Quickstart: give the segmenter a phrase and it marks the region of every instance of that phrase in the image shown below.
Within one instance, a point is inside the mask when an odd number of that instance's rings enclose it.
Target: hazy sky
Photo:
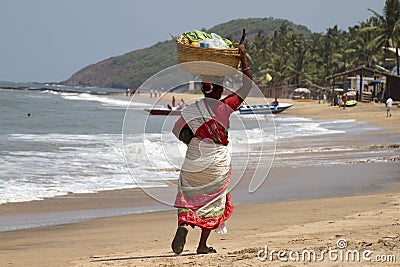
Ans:
[[[145,0],[141,1],[129,0],[0,0],[0,81],[19,81],[54,82],[66,80],[75,72],[86,66],[113,56],[117,56],[135,50],[148,47],[160,41],[169,39],[169,33],[177,35],[185,31],[211,27],[237,18],[270,17],[287,19],[297,24],[304,25],[314,32],[324,32],[327,28],[337,25],[344,30],[372,16],[368,7],[382,14],[384,0],[249,0],[242,1],[232,0],[199,0],[195,1],[185,0]]]

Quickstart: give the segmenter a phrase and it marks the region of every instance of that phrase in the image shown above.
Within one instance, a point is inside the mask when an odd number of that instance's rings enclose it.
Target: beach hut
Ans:
[[[328,81],[332,81],[332,93],[334,93],[334,87],[337,80],[342,80],[351,75],[360,76],[357,80],[359,83],[359,97],[358,101],[370,101],[372,97],[371,96],[372,93],[365,84],[366,79],[374,81],[375,79],[374,77],[378,76],[385,77],[386,82],[385,82],[381,98],[385,99],[389,97],[396,101],[400,101],[400,76],[396,75],[386,72],[375,69],[370,68],[363,66],[329,76],[326,78]]]

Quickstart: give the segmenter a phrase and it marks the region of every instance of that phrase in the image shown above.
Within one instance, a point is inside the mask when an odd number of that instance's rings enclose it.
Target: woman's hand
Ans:
[[[247,58],[245,46],[242,44],[238,46],[239,51],[239,55],[238,56],[242,64],[242,68],[244,64],[247,64]]]
[[[243,44],[240,44],[238,47],[239,52],[238,57],[240,59],[241,63],[241,69],[243,73],[251,79],[252,79],[252,75],[250,67],[247,61],[247,55],[245,47]]]
[[[245,46],[241,43],[238,47],[239,52],[238,57],[240,59],[241,63],[241,69],[243,74],[247,76],[243,78],[243,86],[239,89],[236,92],[242,102],[243,102],[252,87],[252,73],[249,65],[247,61],[247,56]]]

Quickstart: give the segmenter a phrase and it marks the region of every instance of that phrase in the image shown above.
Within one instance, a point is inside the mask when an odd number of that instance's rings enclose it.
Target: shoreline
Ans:
[[[245,201],[249,196],[244,178],[233,191],[233,199],[236,203],[234,215],[228,221],[228,234],[223,236],[212,233],[209,243],[219,251],[214,255],[193,255],[198,239],[199,229],[190,230],[187,244],[182,256],[176,256],[171,252],[170,243],[176,228],[176,211],[172,210],[126,215],[142,205],[159,206],[157,202],[138,189],[125,189],[99,192],[92,194],[74,194],[37,201],[4,204],[0,204],[0,216],[16,216],[11,221],[22,215],[36,214],[45,221],[50,219],[42,214],[54,212],[56,216],[71,216],[78,211],[82,211],[84,220],[67,224],[0,232],[0,262],[13,266],[98,266],[119,265],[126,266],[149,266],[160,265],[169,266],[189,264],[193,266],[216,265],[235,265],[267,266],[270,262],[262,262],[257,259],[257,253],[267,245],[271,249],[313,249],[317,251],[330,247],[334,248],[339,238],[347,239],[350,249],[371,250],[376,254],[395,255],[400,263],[400,176],[400,168],[395,156],[383,162],[365,162],[350,164],[313,166],[309,165],[292,168],[272,167],[270,177],[256,194],[252,194],[250,203]],[[315,102],[295,102],[294,106],[277,116],[296,116],[321,120],[353,120],[372,123],[371,130],[362,133],[316,138],[317,142],[312,138],[303,138],[301,144],[288,139],[276,145],[279,150],[291,147],[299,148],[299,156],[323,148],[315,156],[326,158],[325,150],[340,144],[344,146],[377,146],[387,144],[399,144],[400,129],[399,114],[400,109],[393,108],[392,117],[387,118],[383,104],[362,103],[353,108],[342,109]],[[103,210],[116,209],[121,212],[110,217],[90,218],[94,213]],[[325,261],[323,266],[337,266],[338,262]],[[273,266],[288,266],[288,263],[276,261]],[[307,266],[317,266],[321,263],[305,262]],[[341,152],[337,152],[337,157],[342,157]],[[290,196],[294,199],[281,199]]]
[[[359,122],[370,122],[375,126],[384,129],[372,133],[400,133],[400,123],[397,121],[400,116],[400,105],[394,105],[392,108],[392,117],[386,117],[386,109],[384,103],[366,102],[358,102],[356,106],[352,107],[348,107],[345,109],[333,106],[329,103],[318,103],[318,100],[301,101],[283,98],[278,100],[279,102],[293,104],[293,106],[278,115],[279,116],[295,116],[308,118],[318,120],[327,120],[354,119]],[[156,100],[148,95],[143,93],[138,95],[134,95],[133,98],[136,97],[145,103],[152,103],[155,101],[160,104],[165,105],[169,103],[174,95],[177,100],[177,104],[182,97],[185,101],[201,98],[203,96],[199,94],[179,93],[173,93],[169,92],[164,94]],[[250,105],[264,103],[270,103],[275,100],[272,98],[262,98],[250,96],[246,98],[245,103]],[[131,101],[132,97],[121,94],[106,96],[121,100]]]
[[[110,266],[148,266],[163,265],[170,266],[190,264],[194,266],[205,266],[203,264],[239,266],[244,263],[254,266],[264,266],[270,261],[260,261],[256,254],[265,247],[276,250],[284,249],[291,250],[311,249],[319,252],[330,247],[335,248],[338,239],[343,238],[349,243],[348,248],[354,250],[372,250],[375,255],[395,255],[397,262],[400,256],[398,250],[400,243],[400,184],[391,190],[380,193],[356,196],[326,198],[237,205],[234,214],[228,221],[228,233],[224,235],[211,234],[210,241],[219,252],[213,255],[193,255],[199,232],[197,228],[190,230],[184,252],[178,257],[169,249],[176,225],[176,212],[172,211],[100,218],[80,223],[8,232],[0,234],[1,262],[21,266]],[[274,257],[274,266],[288,266],[286,262],[281,262]],[[326,258],[323,266],[337,266],[338,262],[331,262]],[[317,263],[306,261],[307,266],[320,266],[321,262]],[[366,266],[374,266],[374,262],[366,264]],[[355,262],[353,266],[359,266],[360,262]]]
[[[273,167],[260,189],[253,193],[248,192],[249,178],[241,179],[231,192],[234,205],[281,202],[368,195],[375,194],[391,190],[400,182],[400,178],[393,174],[398,170],[397,162],[380,163],[368,164],[352,164],[339,166],[308,167],[289,169],[277,167]],[[37,228],[55,227],[60,225],[85,223],[96,219],[128,215],[134,215],[175,210],[171,205],[164,204],[155,199],[139,188],[111,190],[91,193],[74,194],[26,202],[8,203],[0,205],[0,233],[24,230],[33,230]],[[146,189],[152,194],[162,196],[170,195],[177,190],[171,187],[167,190],[163,188]],[[347,178],[350,173],[359,174],[352,181]],[[301,184],[297,184],[297,180],[302,180]],[[374,177],[380,176],[384,177],[379,179]]]
[[[29,221],[29,214],[44,214],[62,212],[71,212],[76,211],[82,213],[74,219],[68,219],[69,224],[99,217],[117,216],[124,214],[135,214],[144,212],[148,209],[154,211],[172,209],[149,197],[139,188],[127,188],[125,189],[99,191],[95,193],[74,193],[33,201],[4,203],[0,205],[0,216],[9,216],[10,221],[14,215],[27,215],[25,220]],[[370,131],[365,131],[360,134],[348,133],[341,137],[332,135],[332,139],[329,135],[305,137],[300,139],[308,148],[304,151],[315,149],[331,150],[336,146],[341,145],[345,147],[354,145],[365,146],[380,146],[396,144],[400,137],[400,123],[394,123],[390,129],[387,124],[389,120],[384,120],[385,128],[377,130],[373,126]],[[296,116],[306,116],[316,120],[322,119],[326,120],[349,119],[347,111],[324,104],[320,104],[316,102],[302,102],[290,101],[296,105],[277,116],[281,117]],[[361,111],[351,112],[356,121],[368,118],[376,118],[381,109],[374,103],[360,103],[365,105]],[[278,155],[281,149],[293,148],[292,140],[283,139],[277,142]],[[266,199],[260,198],[256,201],[284,201],[290,199],[303,199],[307,197],[295,195],[284,198]],[[359,166],[366,163],[354,161],[353,166],[346,166],[350,173],[356,173]],[[315,175],[328,167],[321,165],[320,170],[312,171],[313,168],[307,167],[304,173],[310,172],[310,175]],[[246,203],[246,192],[242,193],[246,185],[241,185],[239,197],[241,203]],[[378,192],[383,189],[368,189],[361,192],[363,194]],[[272,171],[281,174],[279,163],[274,165]],[[363,114],[363,110],[369,107],[369,114],[373,113],[373,117]],[[302,145],[298,146],[294,145],[294,149],[298,148],[300,154],[304,153]],[[393,160],[398,162],[399,158],[381,158],[386,162]],[[336,192],[328,192],[326,197],[333,197]],[[296,171],[291,171],[286,175],[291,176],[296,175]],[[56,225],[60,223],[54,222],[48,225]],[[39,227],[47,225],[40,222]],[[307,180],[307,173],[302,176]],[[374,119],[369,123],[376,124]],[[324,153],[320,153],[319,157],[323,157]],[[124,96],[117,96],[121,98],[128,99]],[[142,98],[150,99],[147,95]],[[321,113],[321,108],[326,109]],[[346,175],[344,170],[342,175]],[[249,101],[258,101],[253,99]]]
[[[395,175],[399,171],[398,164],[400,157],[395,155],[399,150],[400,144],[395,143],[400,139],[400,135],[377,134],[369,135],[362,134],[359,140],[346,139],[350,134],[345,137],[339,137],[331,134],[326,136],[299,138],[295,144],[291,138],[278,142],[277,147],[277,155],[263,185],[254,193],[249,193],[248,188],[250,177],[246,176],[234,187],[232,193],[234,204],[272,202],[371,194],[388,190],[395,184],[400,182],[400,178]],[[172,205],[166,205],[149,196],[149,193],[171,201],[171,195],[175,194],[177,188],[168,188],[159,187],[151,188],[131,188],[100,191],[96,193],[75,193],[32,201],[0,204],[0,232],[84,222],[92,219],[124,215],[169,210],[173,209]],[[371,153],[375,154],[375,161],[361,159]],[[314,159],[321,166],[313,166]],[[292,162],[297,156],[301,157],[296,162]],[[174,184],[174,180],[169,182],[170,186]],[[330,165],[330,160],[337,161]],[[350,181],[347,177],[354,177]],[[297,181],[303,182],[298,185]]]

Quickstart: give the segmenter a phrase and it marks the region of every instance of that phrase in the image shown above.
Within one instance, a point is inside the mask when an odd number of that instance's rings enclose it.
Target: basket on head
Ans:
[[[207,48],[192,46],[188,44],[185,44],[176,39],[178,55],[178,59],[179,63],[184,63],[197,61],[206,62],[206,61],[218,63],[231,67],[231,68],[227,68],[221,67],[217,64],[183,64],[182,68],[186,71],[195,74],[211,75],[220,76],[229,76],[235,74],[236,71],[231,69],[238,69],[240,61],[238,57],[239,52],[238,48],[219,49],[213,48]]]

